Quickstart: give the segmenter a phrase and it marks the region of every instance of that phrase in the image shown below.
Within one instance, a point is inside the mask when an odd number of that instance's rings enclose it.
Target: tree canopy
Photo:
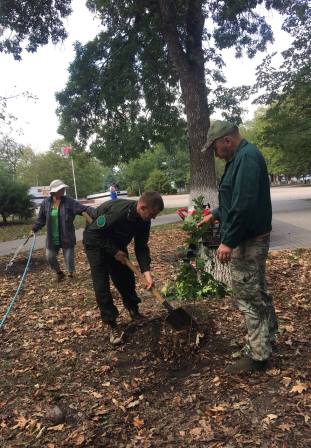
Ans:
[[[311,135],[311,107],[310,103],[311,91],[311,83],[308,85],[298,85],[285,97],[280,101],[275,100],[269,107],[263,108],[258,110],[253,121],[246,124],[245,135],[257,144],[262,150],[268,163],[269,172],[276,175],[285,174],[292,176],[300,176],[311,172],[311,147],[310,143]]]
[[[4,223],[6,223],[9,216],[12,215],[16,216],[22,219],[30,218],[33,214],[34,210],[34,205],[28,192],[28,186],[21,182],[14,180],[6,164],[0,162],[0,214]]]
[[[257,77],[257,83],[254,90],[264,88],[264,92],[257,99],[257,103],[272,104],[276,107],[277,103],[281,104],[282,100],[290,96],[296,95],[298,91],[310,85],[311,81],[311,11],[310,2],[301,0],[292,2],[288,1],[283,2],[283,7],[280,11],[288,15],[281,28],[292,36],[292,42],[289,48],[281,53],[282,61],[278,68],[273,65],[275,53],[269,54],[258,68]]]
[[[50,38],[54,44],[64,39],[67,35],[63,25],[62,19],[69,15],[71,11],[71,0],[47,0],[43,1],[31,0],[1,0],[0,5],[0,52],[13,54],[15,59],[21,59],[21,54],[23,49],[29,52],[35,52],[39,46],[47,44]]]
[[[24,145],[18,143],[13,139],[7,135],[4,135],[0,141],[0,161],[6,164],[11,174],[15,176],[18,163],[21,159],[25,150]]]
[[[201,149],[206,140],[210,117],[216,107],[223,109],[223,116],[239,122],[241,109],[239,102],[248,92],[247,88],[226,89],[222,70],[224,63],[221,53],[223,49],[234,48],[238,59],[244,52],[251,58],[259,51],[264,51],[268,43],[273,41],[272,29],[265,19],[264,11],[277,10],[283,17],[283,29],[292,34],[295,44],[284,55],[285,64],[278,73],[276,85],[272,83],[274,73],[265,69],[269,64],[268,58],[259,71],[258,87],[274,85],[270,93],[277,91],[283,78],[288,90],[295,80],[308,78],[305,61],[309,56],[310,10],[308,0],[234,0],[228,1],[200,0],[88,0],[87,5],[102,22],[102,31],[86,45],[76,44],[76,57],[69,69],[69,80],[64,90],[56,95],[59,103],[60,130],[68,141],[84,147],[88,144],[95,155],[109,165],[135,157],[141,152],[160,142],[167,148],[184,136],[186,126],[190,161],[192,197],[201,193],[212,194],[215,190],[216,181],[213,156],[210,152],[203,155]],[[55,41],[65,38],[65,31],[61,20],[70,13],[70,0],[41,2],[29,1],[14,2],[3,0],[0,11],[2,38],[0,50],[12,53],[19,58],[24,44],[27,51],[34,51],[38,45],[45,44],[49,38]],[[286,72],[292,72],[292,77],[285,79]]]
[[[84,45],[76,44],[76,58],[69,68],[70,76],[66,88],[56,96],[60,105],[58,110],[61,120],[60,131],[71,141],[84,145],[86,141],[92,140],[91,148],[97,156],[112,163],[133,157],[140,151],[150,147],[151,143],[161,141],[169,147],[171,137],[175,138],[178,130],[182,131],[183,117],[186,117],[190,154],[192,188],[197,190],[208,184],[213,189],[215,185],[215,173],[211,154],[203,157],[200,151],[206,139],[210,116],[216,106],[224,108],[224,117],[239,120],[234,108],[236,96],[240,99],[245,96],[246,90],[242,88],[236,91],[223,88],[225,80],[222,73],[223,61],[219,51],[226,48],[235,48],[237,57],[245,53],[251,58],[259,51],[265,50],[267,43],[273,40],[272,30],[257,7],[262,4],[267,9],[274,9],[284,14],[285,21],[294,20],[299,23],[302,15],[306,14],[306,1],[250,1],[239,0],[227,2],[191,0],[143,0],[139,2],[127,0],[89,0],[87,6],[101,18],[103,30],[94,40]]]

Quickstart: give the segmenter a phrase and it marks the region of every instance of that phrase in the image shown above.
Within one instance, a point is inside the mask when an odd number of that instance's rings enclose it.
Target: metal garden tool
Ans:
[[[197,324],[191,315],[187,313],[184,309],[180,307],[176,309],[171,306],[170,304],[161,294],[155,287],[152,287],[150,291],[153,295],[155,299],[165,307],[168,312],[167,321],[175,330],[180,330],[188,327],[192,327],[196,328]],[[132,262],[128,258],[125,263],[133,273],[139,278],[141,282],[146,284],[146,279]]]

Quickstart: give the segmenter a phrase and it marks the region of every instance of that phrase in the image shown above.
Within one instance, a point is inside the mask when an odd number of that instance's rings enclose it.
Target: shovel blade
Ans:
[[[170,311],[166,319],[166,320],[173,328],[177,330],[181,330],[188,327],[196,327],[197,325],[195,321],[190,314],[189,314],[182,308],[178,308]]]

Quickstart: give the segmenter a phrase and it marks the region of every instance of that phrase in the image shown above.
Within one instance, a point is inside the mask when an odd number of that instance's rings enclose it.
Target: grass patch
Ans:
[[[181,230],[180,229],[182,222],[174,222],[176,223],[163,224],[155,225],[151,227],[151,233],[155,233],[165,231],[171,231],[177,229]]]
[[[19,239],[26,238],[30,232],[33,224],[35,222],[35,218],[25,221],[15,221],[17,222],[8,221],[7,225],[4,225],[3,222],[0,222],[0,242],[4,242]],[[76,229],[83,228],[85,225],[85,218],[79,215],[75,219],[74,224]],[[46,234],[46,227],[44,226],[41,230],[37,232],[37,235],[41,235]]]
[[[172,214],[177,213],[175,212],[179,209],[177,208],[164,208],[164,210],[158,214],[160,215],[158,216]]]
[[[31,219],[26,221],[19,221],[11,222],[13,221],[8,221],[7,225],[4,225],[2,221],[0,221],[0,243],[3,242],[26,238],[31,230],[33,224],[36,218]],[[78,215],[75,219],[74,224],[76,229],[83,228],[85,225],[85,217]],[[176,212],[177,208],[165,208],[159,215],[165,215],[172,214]],[[46,234],[46,227],[43,227],[39,232],[38,230],[37,235],[42,235]],[[166,229],[174,228],[174,225],[170,224],[162,225],[161,228]],[[161,226],[153,226],[155,227],[157,228]]]

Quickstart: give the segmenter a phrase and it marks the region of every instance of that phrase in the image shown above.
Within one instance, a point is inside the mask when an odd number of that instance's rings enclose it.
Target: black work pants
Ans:
[[[115,258],[100,248],[96,247],[90,247],[86,245],[85,248],[86,253],[91,269],[91,273],[96,299],[101,315],[102,320],[105,322],[110,322],[115,321],[119,314],[118,310],[114,304],[113,301],[110,289],[110,276],[122,298],[124,306],[128,309],[135,308],[137,307],[140,300],[137,295],[135,289],[135,277],[131,270],[126,266],[115,260]]]

